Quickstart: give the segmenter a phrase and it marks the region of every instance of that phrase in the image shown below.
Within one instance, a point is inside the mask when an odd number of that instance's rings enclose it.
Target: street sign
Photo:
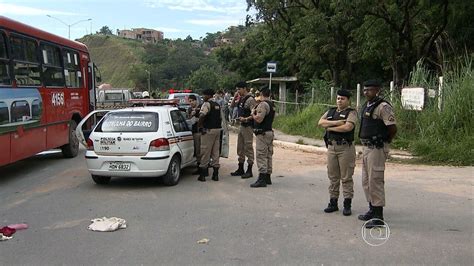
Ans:
[[[267,64],[267,68],[266,72],[269,73],[276,73],[277,69],[277,63],[275,62],[268,62]]]

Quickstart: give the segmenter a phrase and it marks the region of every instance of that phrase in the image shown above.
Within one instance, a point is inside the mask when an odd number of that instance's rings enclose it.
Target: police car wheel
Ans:
[[[167,186],[173,186],[177,184],[178,184],[180,178],[181,168],[181,160],[179,156],[178,155],[174,155],[171,160],[168,169],[167,173],[163,177],[163,183]]]
[[[105,176],[103,176],[91,175],[92,178],[95,183],[100,185],[104,185],[109,183],[111,179],[111,177]]]

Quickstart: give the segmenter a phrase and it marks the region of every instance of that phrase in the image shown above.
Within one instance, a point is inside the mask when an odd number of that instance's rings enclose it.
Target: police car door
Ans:
[[[227,121],[225,118],[225,115],[222,109],[221,110],[221,124],[222,128],[221,135],[221,140],[220,145],[221,143],[220,152],[220,157],[227,158],[228,158],[229,154],[229,133]]]
[[[190,163],[193,159],[194,149],[194,143],[192,133],[190,129],[187,124],[185,117],[180,110],[171,110],[170,113],[171,120],[174,133],[175,140],[182,153],[183,159],[183,165]]]
[[[96,110],[92,112],[91,112],[83,118],[77,126],[76,129],[76,136],[77,136],[80,143],[85,147],[87,147],[87,140],[92,131],[95,127],[100,121],[110,110]]]

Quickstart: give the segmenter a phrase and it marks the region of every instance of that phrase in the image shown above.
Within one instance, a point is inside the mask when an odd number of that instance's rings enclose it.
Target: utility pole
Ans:
[[[71,24],[68,24],[60,19],[56,17],[49,15],[46,16],[49,17],[53,19],[55,19],[68,27],[68,39],[71,39],[70,35],[71,27],[78,24],[82,22],[89,21],[93,20],[91,18],[77,21]]]
[[[150,77],[151,79],[150,75],[150,71],[146,70],[145,71],[148,75],[148,92],[150,92],[150,86],[151,88],[150,83]]]

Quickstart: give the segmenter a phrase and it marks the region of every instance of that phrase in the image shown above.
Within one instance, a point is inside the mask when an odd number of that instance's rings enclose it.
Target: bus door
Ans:
[[[89,62],[88,67],[88,78],[89,98],[89,111],[92,111],[96,109],[97,103],[96,94],[97,96],[97,86],[101,81],[101,77],[100,72],[96,65],[92,62]]]

